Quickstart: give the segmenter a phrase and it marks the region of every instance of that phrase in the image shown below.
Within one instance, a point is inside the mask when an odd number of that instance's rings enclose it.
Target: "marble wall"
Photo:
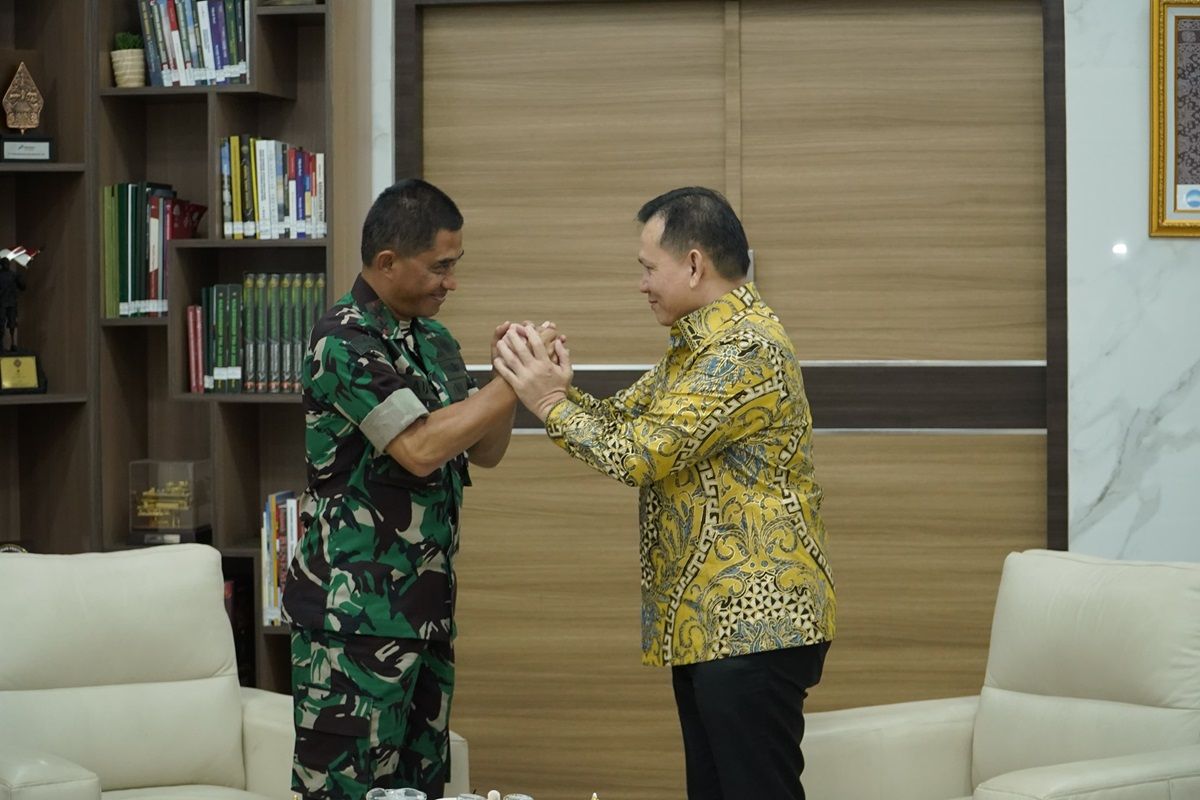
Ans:
[[[1149,237],[1149,3],[1141,0],[1065,0],[1068,183],[1068,237],[1070,549],[1107,557],[1200,561],[1200,240]]]

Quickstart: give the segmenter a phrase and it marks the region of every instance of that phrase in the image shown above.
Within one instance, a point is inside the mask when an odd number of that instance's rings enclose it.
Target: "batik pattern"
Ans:
[[[628,389],[605,401],[574,389],[550,411],[546,431],[559,447],[603,473],[640,489],[643,661],[652,665],[678,665],[832,640],[835,632],[835,599],[820,508],[822,492],[813,475],[811,416],[795,351],[777,317],[763,302],[753,284],[746,284],[678,321],[672,329],[670,349],[659,364]]]

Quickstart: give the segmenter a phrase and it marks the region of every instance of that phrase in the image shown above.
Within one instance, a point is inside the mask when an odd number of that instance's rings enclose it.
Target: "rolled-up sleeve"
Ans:
[[[372,337],[363,335],[353,338],[326,336],[316,342],[309,365],[313,399],[334,409],[360,430],[380,453],[401,432],[429,412],[414,392],[407,377],[400,373]]]

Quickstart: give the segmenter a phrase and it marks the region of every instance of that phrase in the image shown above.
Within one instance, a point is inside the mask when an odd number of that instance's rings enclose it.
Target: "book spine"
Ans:
[[[290,376],[292,368],[292,351],[290,340],[293,330],[291,310],[291,305],[293,274],[284,274],[280,276],[279,294],[280,298],[279,307],[279,337],[280,355],[279,378],[279,391],[286,393],[292,391]]]
[[[237,283],[228,285],[229,314],[228,319],[228,331],[227,335],[229,343],[228,386],[229,391],[239,393],[243,391],[243,344],[244,340],[242,334],[242,285]]]
[[[243,322],[242,330],[243,348],[243,392],[257,392],[256,357],[256,351],[257,341],[255,335],[256,304],[255,275],[248,272],[244,277],[242,286]]]
[[[257,238],[255,206],[255,192],[252,167],[252,137],[243,134],[240,138],[240,159],[243,233],[245,238],[252,239]]]
[[[304,342],[306,330],[304,326],[304,289],[303,285],[304,275],[298,273],[293,275],[292,296],[290,305],[291,327],[289,338],[289,345],[292,351],[291,366],[289,377],[292,392],[301,392],[300,372],[303,356]]]
[[[277,141],[272,154],[275,173],[274,177],[275,185],[276,219],[280,222],[276,238],[290,238],[290,223],[286,191],[286,143]]]
[[[301,343],[302,363],[303,365],[303,355],[311,345],[311,336],[316,320],[314,313],[318,302],[316,298],[316,284],[315,275],[311,273],[306,273],[303,282],[303,314],[301,328]],[[299,377],[302,379],[303,366]]]
[[[209,0],[211,23],[213,34],[213,41],[214,53],[217,59],[218,83],[225,84],[229,83],[229,58],[228,43],[226,37],[225,14],[223,0]]]
[[[183,12],[182,24],[185,44],[188,49],[186,53],[190,56],[194,82],[198,85],[206,85],[207,81],[202,56],[202,46],[199,40],[199,33],[195,18],[194,8],[195,0],[177,0]]]
[[[231,205],[233,217],[233,239],[244,239],[244,224],[242,208],[241,159],[240,138],[237,134],[229,136],[229,143],[231,166]]]
[[[134,202],[132,208],[132,215],[134,219],[134,275],[136,290],[133,296],[135,304],[134,311],[137,316],[145,316],[148,310],[147,304],[149,263],[148,258],[148,222],[147,187],[145,182],[134,184]]]
[[[237,48],[237,36],[236,32],[237,20],[235,10],[236,0],[223,0],[224,21],[226,32],[227,47],[229,54],[227,72],[231,82],[238,82],[238,64],[241,56]]]
[[[300,233],[300,213],[297,205],[296,184],[296,148],[289,146],[286,151],[286,179],[289,227],[289,238],[298,240]]]
[[[217,284],[214,288],[214,323],[215,349],[214,370],[215,390],[222,393],[228,391],[228,338],[227,331],[228,299],[227,284]]]
[[[194,58],[204,85],[210,85],[214,83],[211,71],[211,63],[206,57],[203,42],[203,34],[199,10],[199,0],[183,0],[187,4],[192,28],[192,43],[194,51]]]
[[[328,234],[326,219],[325,165],[325,153],[319,153],[315,154],[316,193],[315,191],[317,228],[316,237],[321,238],[326,238]]]
[[[147,78],[150,86],[162,86],[162,73],[149,5],[150,0],[137,0],[138,9],[143,41],[143,48],[147,65]]]
[[[307,226],[305,202],[305,179],[304,175],[306,162],[305,154],[302,149],[297,148],[295,155],[296,185],[295,191],[297,210],[297,223],[298,231],[297,238],[307,238]]]
[[[273,274],[268,277],[267,290],[267,334],[269,363],[268,370],[268,392],[277,393],[281,391],[281,358],[282,352],[280,346],[280,278],[278,274]]]
[[[230,143],[228,138],[222,138],[220,145],[222,217],[222,232],[223,238],[229,239],[233,238],[232,182],[230,151]]]
[[[146,311],[149,316],[158,316],[158,307],[159,291],[158,278],[160,274],[162,215],[163,210],[159,202],[161,198],[152,195],[148,197],[148,213],[149,221],[147,234],[148,246],[148,269],[147,306]]]
[[[178,85],[185,86],[193,86],[194,82],[184,48],[176,0],[163,0],[167,13],[167,20],[170,33],[172,51],[174,55],[175,67],[178,78]]]
[[[237,67],[237,73],[239,77],[239,82],[244,83],[248,82],[249,62],[250,58],[248,28],[249,17],[248,0],[234,0],[234,11],[236,20],[235,29],[239,61]]]
[[[196,334],[196,317],[199,308],[195,305],[189,305],[186,309],[188,368],[189,386],[189,393],[197,393],[199,390],[197,376],[198,350],[198,342]]]
[[[181,72],[176,63],[176,53],[171,33],[170,19],[167,4],[171,0],[151,0],[153,13],[157,28],[157,34],[160,38],[159,44],[164,65],[164,86],[181,86]]]
[[[216,66],[216,54],[213,47],[213,35],[211,19],[209,8],[209,0],[198,0],[196,7],[196,14],[205,64],[206,76],[209,84],[216,84],[218,72]]]
[[[255,377],[257,391],[263,393],[269,391],[268,380],[267,306],[268,296],[268,274],[259,272],[255,280],[255,333],[256,351],[255,362],[256,366]]]
[[[212,287],[202,287],[201,292],[201,328],[200,335],[203,371],[203,386],[205,392],[213,392],[215,388],[215,379],[213,371],[215,339],[213,328],[213,292]]]
[[[274,206],[272,195],[273,179],[273,169],[270,163],[270,152],[273,148],[269,140],[261,139],[254,139],[255,152],[256,206],[256,214],[260,239],[275,239],[272,210]]]
[[[195,65],[192,60],[190,45],[188,35],[189,27],[183,5],[183,0],[168,0],[172,13],[173,35],[177,34],[179,41],[179,58],[185,81],[182,85],[189,86],[197,85]]]

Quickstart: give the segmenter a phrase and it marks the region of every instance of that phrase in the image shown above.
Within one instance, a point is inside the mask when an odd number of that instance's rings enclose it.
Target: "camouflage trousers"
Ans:
[[[362,800],[369,788],[420,788],[430,798],[440,797],[449,772],[449,716],[454,679],[453,649],[450,642],[339,635],[329,631],[294,628],[290,639],[296,737],[291,788],[307,800]]]

